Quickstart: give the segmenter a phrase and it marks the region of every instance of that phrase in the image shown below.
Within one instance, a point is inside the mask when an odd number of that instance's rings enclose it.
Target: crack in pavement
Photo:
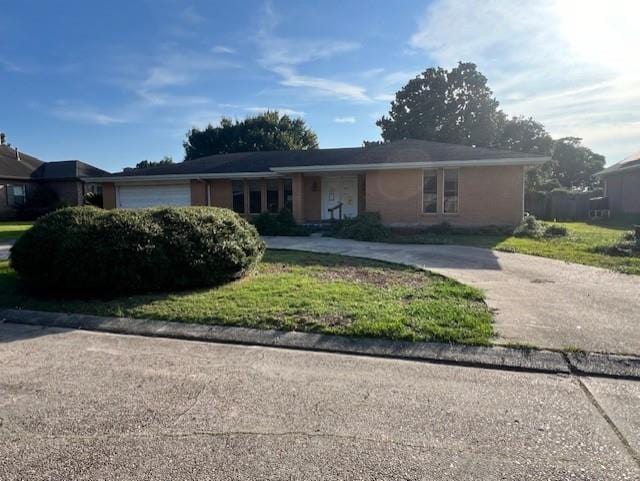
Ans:
[[[587,385],[582,380],[582,376],[578,373],[576,373],[566,354],[563,354],[572,373],[571,376],[581,389],[590,403],[604,420],[622,444],[635,463],[640,469],[640,454],[636,451],[623,434],[612,419],[598,401],[594,394],[589,389]]]

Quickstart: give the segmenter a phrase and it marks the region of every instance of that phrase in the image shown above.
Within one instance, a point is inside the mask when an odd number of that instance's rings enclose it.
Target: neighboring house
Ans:
[[[608,202],[608,207],[612,214],[623,213],[640,213],[640,151],[629,156],[623,160],[595,174],[604,181],[604,195]]]
[[[545,157],[492,149],[414,140],[403,140],[369,147],[328,149],[301,151],[277,151],[221,154],[175,164],[143,169],[131,169],[102,178],[87,179],[102,183],[105,208],[134,208],[161,205],[208,205],[226,207],[245,215],[277,211],[284,207],[291,209],[298,222],[313,223],[339,216],[352,217],[364,211],[379,212],[385,225],[414,226],[446,222],[457,225],[515,225],[523,218],[524,174],[526,168],[550,160]]]
[[[2,144],[0,148],[0,218],[12,217],[18,208],[28,202],[29,198],[39,189],[47,189],[56,193],[60,201],[72,205],[82,205],[85,192],[90,190],[95,191],[101,188],[99,183],[86,184],[85,177],[98,177],[109,173],[80,161],[74,160],[51,162],[44,162],[30,155],[23,153],[12,147]]]

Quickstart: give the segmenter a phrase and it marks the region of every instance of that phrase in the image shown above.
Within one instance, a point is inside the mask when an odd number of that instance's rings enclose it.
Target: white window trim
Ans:
[[[442,214],[448,216],[455,216],[459,215],[460,211],[460,168],[444,168],[442,176],[443,180],[442,185],[443,189],[442,190]],[[457,175],[457,207],[456,212],[445,212],[445,181],[446,171],[456,171]]]
[[[439,177],[437,168],[428,168],[422,170],[422,176],[421,199],[421,207],[420,205],[421,214],[427,216],[435,216],[439,215],[438,208],[439,203],[438,200],[438,179]],[[427,172],[435,172],[436,180],[436,212],[424,212],[424,191],[425,173]]]

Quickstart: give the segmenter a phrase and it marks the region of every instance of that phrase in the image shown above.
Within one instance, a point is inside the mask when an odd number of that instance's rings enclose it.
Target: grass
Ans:
[[[567,222],[549,223],[565,226],[570,234],[566,237],[538,239],[520,238],[508,235],[432,234],[393,235],[388,241],[398,243],[451,244],[468,245],[551,258],[576,263],[606,268],[624,273],[640,275],[640,257],[628,257],[614,256],[596,252],[597,247],[618,242],[624,233],[632,229],[633,222],[640,222],[640,219],[622,218],[624,219],[611,219],[595,222]]]
[[[0,263],[0,305],[4,307],[131,317],[197,323],[294,330],[352,336],[376,337],[400,340],[450,342],[487,345],[493,334],[492,317],[479,290],[440,276],[400,265],[334,255],[269,250],[256,272],[241,280],[216,288],[187,292],[152,294],[101,300],[75,300],[39,299],[31,296],[22,289],[18,278],[5,261]]]
[[[18,238],[23,232],[27,230],[32,226],[33,222],[18,222],[12,221],[10,222],[0,222],[0,241],[7,240],[13,240]]]

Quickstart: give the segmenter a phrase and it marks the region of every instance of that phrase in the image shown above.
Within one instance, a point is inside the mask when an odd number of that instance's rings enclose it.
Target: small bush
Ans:
[[[451,234],[455,233],[456,229],[448,222],[445,221],[440,223],[429,226],[424,229],[426,233],[433,234],[444,235]]]
[[[348,218],[335,222],[332,233],[335,237],[366,241],[382,241],[386,239],[390,236],[390,230],[382,224],[379,213],[370,212],[366,212],[354,218]]]
[[[631,231],[622,235],[619,241],[613,244],[596,246],[593,250],[594,252],[612,256],[627,257],[640,257],[640,238],[636,238],[635,232]]]
[[[271,213],[263,213],[253,218],[252,222],[260,235],[269,236],[297,236],[308,235],[307,231],[304,227],[297,224],[290,210],[286,209],[282,209],[279,213],[275,214]]]
[[[42,293],[72,296],[125,294],[152,291],[184,289],[215,285],[238,278],[254,267],[264,253],[265,247],[254,228],[234,213],[225,209],[200,207],[105,211],[94,207],[77,207],[62,209],[42,217],[16,243],[11,250],[11,264],[28,287]]]
[[[564,237],[568,236],[568,230],[565,226],[554,224],[545,227],[544,232],[544,237]]]
[[[103,208],[103,195],[92,192],[87,192],[84,196],[84,205],[91,206],[100,207],[98,208]]]
[[[522,221],[513,231],[513,235],[517,237],[525,237],[537,239],[543,237],[545,231],[543,223],[537,220],[534,216],[528,214]]]

